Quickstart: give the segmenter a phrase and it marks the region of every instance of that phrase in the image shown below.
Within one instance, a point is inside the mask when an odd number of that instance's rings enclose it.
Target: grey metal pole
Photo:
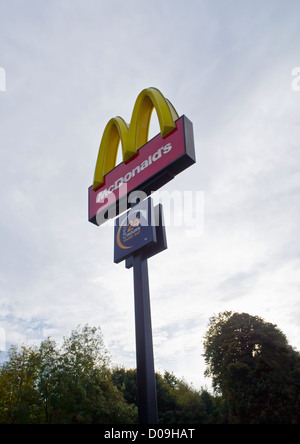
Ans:
[[[138,253],[133,258],[134,280],[135,312],[136,334],[137,377],[139,424],[158,424],[156,382],[155,376],[153,350],[151,316],[149,288],[148,269],[147,259],[142,257],[142,253]]]

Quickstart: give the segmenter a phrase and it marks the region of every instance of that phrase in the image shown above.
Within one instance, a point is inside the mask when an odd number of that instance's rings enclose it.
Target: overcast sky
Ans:
[[[298,0],[126,0],[25,0],[0,0],[0,65],[6,72],[6,92],[0,91],[0,240],[0,329],[6,338],[6,348],[13,343],[38,344],[49,335],[59,341],[80,323],[101,327],[114,362],[130,368],[135,366],[134,302],[132,270],[113,263],[113,227],[97,227],[87,221],[87,189],[92,183],[98,149],[104,128],[110,118],[120,114],[128,123],[139,91],[154,85],[170,99],[180,115],[185,114],[194,124],[197,163],[164,187],[164,191],[192,191],[204,207],[199,235],[194,235],[173,224],[167,228],[168,250],[149,260],[149,268],[156,369],[172,371],[198,388],[211,382],[204,378],[203,339],[210,316],[228,310],[258,315],[275,324],[286,334],[291,345],[300,349],[299,171],[300,93],[292,89],[292,70],[300,65],[300,4]],[[153,115],[152,136],[159,131]]]

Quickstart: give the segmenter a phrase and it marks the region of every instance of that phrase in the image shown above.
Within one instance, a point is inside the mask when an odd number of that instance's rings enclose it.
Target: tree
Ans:
[[[299,423],[300,401],[300,355],[289,345],[285,336],[275,325],[266,322],[261,318],[244,313],[225,312],[211,318],[204,344],[204,355],[207,366],[206,376],[212,376],[214,389],[223,396],[228,408],[230,422],[235,423]]]
[[[112,382],[108,354],[104,344],[102,334],[100,329],[84,326],[72,331],[70,337],[65,338],[62,347],[58,347],[56,343],[49,338],[42,342],[39,349],[22,346],[21,348],[11,347],[7,361],[0,368],[0,423],[4,424],[13,423],[27,423],[68,424],[133,423],[136,418],[136,407],[127,404],[122,394]]]
[[[156,372],[157,404],[158,402],[158,418],[160,424],[202,424],[213,423],[217,416],[218,405],[212,396],[207,391],[203,390],[198,391],[181,379],[178,379],[173,373],[165,372],[163,376]],[[137,398],[136,369],[127,370],[118,366],[112,373],[112,379],[118,388],[123,393],[124,397],[128,402],[137,404]]]
[[[92,328],[86,325],[78,328],[71,333],[70,337],[65,338],[61,349],[57,350],[55,343],[49,339],[43,342],[39,351],[40,360],[39,365],[39,389],[44,401],[46,421],[56,423],[96,424],[101,423],[130,423],[134,421],[135,415],[134,409],[126,403],[122,395],[112,383],[109,367],[109,356],[104,344],[102,333],[99,328]]]
[[[37,367],[36,350],[33,348],[27,348],[23,346],[19,349],[13,345],[8,352],[8,361],[1,366],[0,373],[0,423],[33,423],[39,421],[41,412],[40,403],[40,397],[35,384],[37,373]]]
[[[61,376],[60,365],[60,355],[55,342],[48,337],[46,340],[42,342],[38,351],[38,369],[37,386],[41,397],[44,414],[44,422],[50,425],[58,408],[60,396]]]

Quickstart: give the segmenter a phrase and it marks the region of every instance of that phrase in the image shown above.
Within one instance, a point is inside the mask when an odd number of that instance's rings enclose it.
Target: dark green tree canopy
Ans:
[[[269,423],[300,423],[300,355],[288,343],[286,337],[277,327],[256,316],[226,312],[211,318],[204,344],[204,355],[207,366],[206,375],[211,377],[215,391],[214,395],[203,389],[198,390],[172,373],[156,374],[158,407],[160,424]],[[100,328],[85,326],[76,329],[59,345],[48,337],[37,347],[22,346],[10,348],[7,360],[0,365],[0,424],[26,423],[43,424],[121,424],[137,422],[137,400],[136,369],[112,368]]]
[[[273,324],[266,322],[259,317],[243,313],[225,312],[211,318],[204,344],[204,355],[207,366],[206,375],[211,376],[215,390],[223,396],[227,404],[231,422],[244,423],[299,423],[300,401],[300,355],[288,344],[286,336]]]

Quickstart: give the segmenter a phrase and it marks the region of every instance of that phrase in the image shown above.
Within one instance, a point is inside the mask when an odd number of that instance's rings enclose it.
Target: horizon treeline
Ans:
[[[243,313],[225,312],[211,318],[204,340],[204,358],[207,366],[205,374],[212,378],[214,393],[202,388],[198,390],[184,380],[177,378],[172,372],[156,373],[157,395],[159,424],[300,424],[300,354],[289,345],[285,336],[275,325],[266,322],[261,318]],[[61,347],[49,337],[38,346],[10,346],[6,361],[0,364],[0,424],[137,424],[137,401],[136,369],[127,369],[121,366],[112,367],[100,328],[85,325],[72,331],[69,337],[65,337]]]

